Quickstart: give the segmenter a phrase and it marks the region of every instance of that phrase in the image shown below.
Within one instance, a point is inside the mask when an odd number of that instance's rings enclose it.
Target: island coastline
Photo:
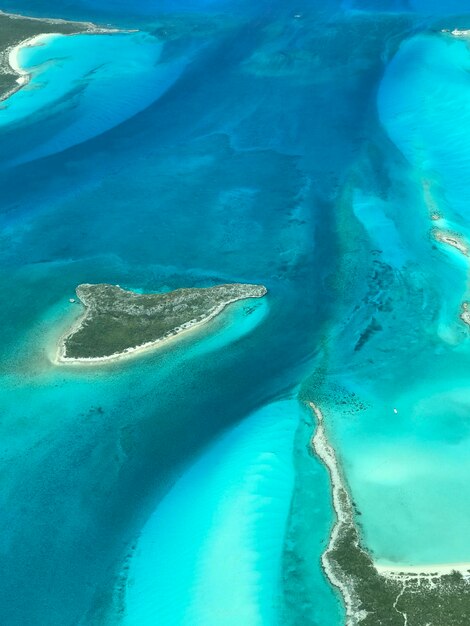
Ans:
[[[450,563],[422,565],[385,565],[375,562],[367,551],[363,548],[355,520],[355,509],[347,488],[336,454],[327,437],[322,410],[312,402],[307,403],[317,419],[316,431],[311,439],[311,446],[317,457],[323,462],[330,476],[333,506],[336,517],[327,546],[321,558],[322,568],[328,579],[341,595],[346,611],[346,626],[376,626],[382,623],[400,626],[410,621],[417,626],[456,626],[462,623],[462,618],[470,618],[470,563]],[[451,618],[450,611],[454,605],[461,607]]]
[[[468,257],[470,256],[469,248],[467,244],[462,235],[455,232],[437,228],[432,229],[432,234],[435,240],[439,242],[447,245],[459,251],[463,256]]]
[[[132,357],[138,356],[144,353],[166,345],[171,341],[198,329],[220,314],[226,307],[235,302],[251,298],[259,298],[266,294],[267,290],[263,287],[264,292],[260,295],[248,295],[244,294],[227,300],[215,307],[209,310],[203,319],[192,319],[176,327],[169,333],[161,337],[154,340],[145,342],[139,345],[129,347],[123,350],[109,355],[93,357],[66,357],[66,344],[67,340],[80,331],[91,315],[90,308],[85,305],[85,309],[79,317],[65,333],[60,337],[55,357],[53,361],[56,365],[62,364],[71,365],[94,365],[118,361]]]
[[[4,101],[29,83],[31,79],[31,73],[22,68],[19,62],[19,55],[21,50],[26,47],[32,47],[42,45],[47,45],[48,40],[60,34],[61,33],[42,33],[29,38],[8,49],[7,52],[9,66],[18,77],[16,80],[17,86],[13,87],[10,91],[0,96],[0,101]]]
[[[382,576],[407,577],[419,575],[424,576],[439,576],[451,574],[457,571],[463,575],[470,575],[470,562],[454,563],[429,564],[423,565],[409,565],[405,564],[389,565],[385,565],[375,562],[374,565],[376,569]]]
[[[460,319],[468,326],[470,326],[470,313],[469,302],[463,302],[461,308]]]
[[[44,32],[38,32],[23,39],[19,39],[12,44],[0,51],[0,75],[6,76],[11,75],[16,83],[2,93],[0,89],[0,103],[6,100],[28,84],[31,78],[31,74],[22,68],[19,62],[19,55],[22,48],[43,45],[47,45],[49,38],[59,36],[69,36],[83,34],[93,35],[102,34],[111,34],[125,32],[136,32],[109,27],[104,27],[96,25],[91,22],[76,22],[52,18],[37,18],[14,14],[0,11],[0,19],[5,18],[18,21],[33,22],[44,25]],[[56,29],[50,31],[45,28],[57,27]]]
[[[344,601],[347,619],[346,626],[353,626],[361,621],[364,616],[360,608],[360,603],[354,592],[353,587],[344,576],[337,564],[331,556],[340,536],[349,526],[353,525],[353,511],[349,495],[344,487],[344,482],[335,452],[329,442],[326,434],[323,415],[321,409],[311,401],[309,405],[315,415],[317,423],[314,434],[311,439],[311,446],[316,455],[322,462],[326,468],[330,477],[333,509],[336,517],[330,536],[328,545],[321,558],[322,567],[328,579],[339,591]]]

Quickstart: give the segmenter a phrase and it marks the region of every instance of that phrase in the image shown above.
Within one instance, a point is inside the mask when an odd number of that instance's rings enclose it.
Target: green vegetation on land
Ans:
[[[71,34],[93,30],[93,26],[87,23],[71,22],[60,20],[38,19],[8,14],[0,12],[0,100],[4,99],[8,94],[15,90],[18,86],[17,81],[18,75],[14,73],[8,62],[9,50],[23,41],[40,34],[52,33]]]
[[[459,572],[438,576],[426,574],[412,576],[404,571],[402,576],[396,579],[390,578],[378,573],[369,554],[361,548],[359,533],[352,524],[345,529],[338,538],[336,545],[330,553],[330,559],[336,563],[337,567],[336,571],[350,588],[353,594],[358,599],[358,609],[368,614],[360,621],[356,622],[362,626],[438,626],[468,626],[470,622],[470,583]]]
[[[328,564],[337,581],[349,591],[354,604],[354,616],[350,616],[347,626],[468,626],[470,622],[470,572],[455,571],[449,574],[407,572],[406,568],[401,572],[386,575],[379,573],[370,554],[363,546],[357,518],[360,513],[351,499],[343,476],[340,491],[340,500],[343,520],[340,524],[334,545],[330,545],[326,553]],[[355,395],[327,380],[324,367],[320,365],[303,384],[299,398],[308,405],[312,401],[322,408],[323,415],[333,411],[340,413],[346,405],[350,415],[358,414],[365,408],[361,400]]]
[[[140,294],[124,290],[117,286],[106,284],[82,284],[75,291],[86,308],[85,314],[80,324],[64,340],[64,350],[62,357],[66,359],[80,359],[109,357],[146,344],[154,343],[175,335],[192,325],[206,321],[232,302],[247,298],[265,296],[266,288],[260,285],[240,284],[229,284],[206,288],[194,288],[180,289],[166,293]]]

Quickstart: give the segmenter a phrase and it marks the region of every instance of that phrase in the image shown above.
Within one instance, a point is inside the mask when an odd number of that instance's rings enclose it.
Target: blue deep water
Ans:
[[[86,19],[135,31],[110,34],[55,35],[19,52],[19,63],[32,75],[28,85],[1,104],[0,115],[0,320],[3,333],[0,348],[0,549],[3,578],[0,587],[0,622],[13,626],[131,625],[150,626],[274,625],[338,626],[345,622],[341,601],[324,576],[320,563],[334,518],[327,472],[308,451],[313,422],[297,396],[319,402],[359,512],[365,544],[379,561],[415,564],[470,560],[467,540],[469,451],[468,330],[458,316],[467,294],[467,259],[432,237],[434,225],[468,236],[470,146],[461,130],[470,115],[469,47],[441,30],[469,26],[465,3],[410,0],[301,0],[297,2],[228,0],[14,0],[1,8],[36,16]],[[57,366],[53,360],[60,336],[80,314],[80,304],[70,302],[77,284],[107,282],[148,292],[237,281],[265,284],[269,294],[262,300],[235,303],[204,328],[139,357],[94,367]]]

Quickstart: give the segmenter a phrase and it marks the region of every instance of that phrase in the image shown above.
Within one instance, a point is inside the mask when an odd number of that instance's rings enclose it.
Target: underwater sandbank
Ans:
[[[122,572],[122,623],[126,626],[150,626],[158,623],[167,626],[266,626],[277,623],[276,616],[282,605],[282,575],[283,541],[295,479],[292,451],[299,414],[299,406],[295,398],[286,398],[259,408],[211,444],[184,472],[149,517],[129,555]]]

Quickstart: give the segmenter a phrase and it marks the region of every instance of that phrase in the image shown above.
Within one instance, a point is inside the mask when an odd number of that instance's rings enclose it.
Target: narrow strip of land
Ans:
[[[347,615],[346,626],[405,626],[410,623],[416,626],[459,626],[470,623],[470,563],[457,563],[423,566],[382,566],[375,563],[363,545],[356,523],[354,507],[334,449],[329,442],[325,429],[323,413],[318,406],[310,401],[309,405],[317,419],[317,428],[312,440],[312,446],[318,457],[322,460],[329,472],[332,485],[332,496],[336,519],[331,534],[329,544],[322,557],[323,568],[330,581],[340,592],[343,598]]]

